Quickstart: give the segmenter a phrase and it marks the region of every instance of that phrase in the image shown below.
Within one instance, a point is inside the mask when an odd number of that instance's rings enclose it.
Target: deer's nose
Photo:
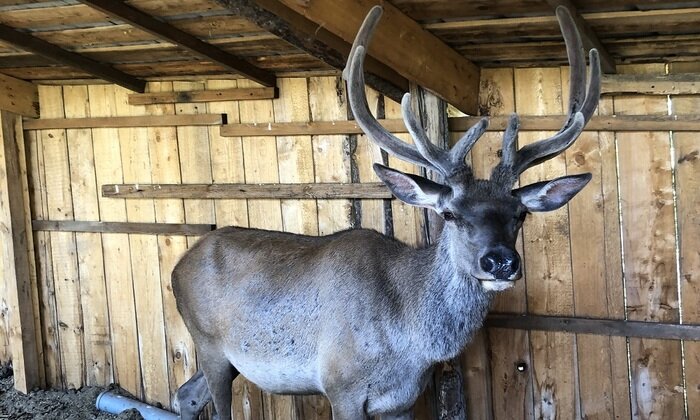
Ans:
[[[494,276],[494,278],[503,280],[508,279],[518,273],[520,266],[520,260],[518,254],[513,250],[502,248],[504,249],[491,250],[481,257],[479,261],[480,266],[483,271]]]

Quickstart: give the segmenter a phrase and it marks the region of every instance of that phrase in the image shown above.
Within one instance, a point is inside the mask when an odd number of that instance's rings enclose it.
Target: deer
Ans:
[[[591,173],[571,175],[514,188],[522,172],[562,153],[573,144],[595,111],[600,94],[600,66],[597,50],[589,50],[590,72],[587,88],[586,59],[577,29],[568,10],[560,6],[556,11],[571,68],[568,112],[563,126],[554,136],[517,148],[519,117],[513,113],[503,133],[501,158],[488,179],[476,179],[464,158],[487,128],[488,118],[481,119],[450,148],[441,148],[430,142],[418,118],[413,114],[408,92],[401,102],[403,118],[415,144],[406,143],[383,128],[370,112],[364,88],[363,64],[369,41],[382,13],[381,6],[371,8],[356,36],[343,76],[347,83],[348,101],[357,123],[369,139],[394,156],[438,174],[438,182],[376,163],[373,170],[395,197],[410,205],[431,209],[442,217],[445,226],[436,242],[421,248],[412,247],[369,229],[351,229],[323,237],[227,226],[207,234],[185,253],[172,272],[172,287],[180,314],[195,343],[200,370],[176,393],[182,419],[195,418],[210,398],[219,419],[231,419],[232,382],[239,373],[266,392],[286,394],[322,394],[328,398],[334,420],[356,420],[378,415],[384,420],[412,420],[412,408],[438,363],[457,357],[483,323],[494,295],[512,287],[522,275],[522,264],[516,248],[517,238],[528,213],[557,210],[574,197],[591,180]]]

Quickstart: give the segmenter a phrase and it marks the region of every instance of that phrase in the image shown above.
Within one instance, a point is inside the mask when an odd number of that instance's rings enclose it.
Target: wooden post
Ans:
[[[438,370],[434,379],[437,417],[441,420],[455,420],[466,419],[466,404],[460,358],[458,357],[443,364]],[[446,102],[426,90],[416,86],[412,86],[412,92],[413,106],[431,141],[441,147],[449,147],[449,133]],[[443,219],[430,210],[424,210],[424,237],[427,244],[434,243],[441,233],[443,226]],[[433,172],[425,174],[430,178],[438,182],[443,181]]]
[[[35,323],[36,287],[33,288],[29,252],[33,248],[29,217],[25,205],[28,192],[26,188],[26,172],[22,174],[20,160],[24,160],[22,131],[20,116],[8,111],[0,111],[0,248],[2,252],[0,263],[6,293],[4,297],[8,312],[9,329],[8,334],[14,372],[15,388],[23,393],[42,385],[41,370],[43,364],[40,351],[40,330]]]

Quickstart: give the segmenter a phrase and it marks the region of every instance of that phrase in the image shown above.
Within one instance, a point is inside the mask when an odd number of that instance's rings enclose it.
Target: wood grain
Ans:
[[[27,120],[24,126],[26,130],[44,129],[87,128],[115,128],[148,127],[185,126],[212,125],[218,125],[224,123],[224,117],[220,114],[203,114],[199,115],[171,115],[149,116],[151,115],[129,116],[99,117],[79,118],[45,118],[33,120]]]
[[[150,91],[143,94],[133,94],[129,95],[129,104],[134,105],[163,104],[184,102],[186,103],[207,102],[270,99],[277,97],[279,91],[275,88],[219,89],[208,88],[207,90],[195,91],[181,91],[159,92]]]
[[[677,322],[679,318],[678,287],[676,275],[675,242],[672,172],[670,158],[670,141],[668,132],[617,133],[619,160],[621,209],[627,304],[627,319],[638,321],[663,322]],[[681,357],[681,343],[648,339],[629,339],[629,345],[631,373],[632,415],[641,418],[655,419],[670,418],[682,418],[684,414],[684,398],[682,390]],[[666,98],[639,96],[635,97],[616,97],[614,103],[616,113],[639,112],[662,115],[668,112]],[[625,69],[630,72],[663,73],[663,66],[641,66]]]

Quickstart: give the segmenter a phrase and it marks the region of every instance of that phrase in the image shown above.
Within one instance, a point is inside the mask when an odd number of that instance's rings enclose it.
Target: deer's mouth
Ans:
[[[506,290],[514,286],[515,282],[510,280],[497,280],[499,279],[486,280],[478,279],[484,289],[488,291],[501,291]]]

